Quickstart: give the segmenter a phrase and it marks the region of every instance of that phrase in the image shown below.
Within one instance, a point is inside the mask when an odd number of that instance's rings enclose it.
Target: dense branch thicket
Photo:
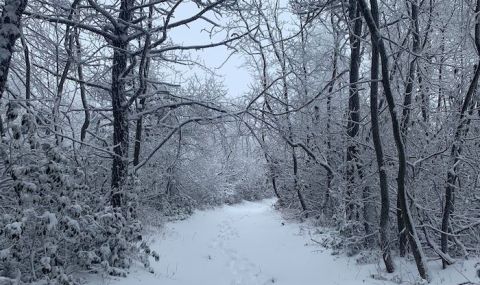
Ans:
[[[478,220],[478,127],[477,63],[478,12],[477,3],[449,1],[389,1],[379,4],[373,1],[293,1],[287,7],[277,3],[256,2],[247,4],[241,12],[240,19],[251,26],[258,23],[258,31],[255,37],[250,37],[243,50],[251,59],[252,68],[258,75],[257,91],[280,75],[288,79],[289,101],[283,100],[283,85],[276,83],[254,110],[248,111],[258,134],[264,134],[262,147],[269,165],[271,180],[282,205],[299,208],[304,213],[318,218],[324,224],[335,226],[346,238],[345,245],[350,253],[374,246],[372,238],[377,237],[387,270],[394,272],[391,251],[404,255],[412,251],[422,278],[429,279],[425,255],[436,255],[442,260],[445,267],[456,260],[478,252],[479,225]],[[297,150],[297,174],[300,187],[291,178],[291,163],[288,145]],[[286,65],[276,59],[278,49],[285,50]],[[295,187],[301,189],[302,200],[297,198]],[[277,149],[281,143],[285,148]]]

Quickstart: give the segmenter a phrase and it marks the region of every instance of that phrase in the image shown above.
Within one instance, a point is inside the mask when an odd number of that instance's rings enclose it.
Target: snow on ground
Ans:
[[[241,204],[204,211],[199,211],[187,220],[174,222],[166,225],[159,234],[153,237],[151,248],[160,254],[160,261],[151,263],[156,273],[152,274],[138,267],[133,269],[127,278],[115,278],[90,280],[89,285],[97,284],[130,285],[138,284],[145,285],[264,285],[268,284],[289,285],[331,285],[340,284],[344,285],[373,284],[412,284],[418,279],[413,263],[397,260],[397,273],[386,274],[381,263],[364,265],[358,265],[354,258],[331,255],[331,251],[323,248],[311,241],[312,236],[307,226],[291,223],[282,224],[283,220],[279,213],[272,208],[274,200],[269,199],[258,202],[245,202]],[[430,262],[433,279],[432,284],[443,284],[452,285],[464,282],[479,282],[475,275],[474,261],[459,262],[446,270],[440,270],[440,261]],[[371,275],[377,276],[374,280]]]

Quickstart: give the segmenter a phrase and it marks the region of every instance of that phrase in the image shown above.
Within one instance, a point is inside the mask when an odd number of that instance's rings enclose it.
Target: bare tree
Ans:
[[[454,193],[457,186],[459,165],[461,161],[461,155],[465,137],[468,133],[471,120],[468,116],[470,112],[471,116],[474,105],[473,102],[474,93],[475,94],[480,76],[480,58],[475,67],[475,72],[463,101],[461,108],[453,142],[451,147],[450,156],[451,161],[449,169],[447,173],[447,178],[445,192],[445,202],[442,220],[441,235],[441,248],[442,252],[448,255],[448,244],[449,234],[452,230],[450,224],[450,217],[453,213],[455,201],[454,200]],[[480,20],[479,16],[480,10],[480,0],[477,0],[475,8],[475,28],[474,32],[475,36],[475,45],[477,52],[477,56],[480,55]],[[443,258],[442,261],[444,269],[448,265],[450,265],[449,259]]]
[[[426,261],[413,221],[407,202],[407,195],[405,189],[406,166],[407,164],[404,146],[401,133],[401,128],[397,118],[397,113],[395,109],[395,105],[394,96],[390,85],[388,56],[380,31],[376,24],[371,11],[364,0],[358,0],[358,2],[371,34],[372,40],[372,46],[376,46],[380,55],[380,59],[382,70],[382,83],[387,101],[392,123],[392,129],[397,150],[398,160],[397,190],[400,194],[400,204],[405,225],[405,230],[412,249],[420,276],[424,279],[429,279],[428,269],[426,265]]]
[[[359,133],[360,113],[360,98],[358,84],[361,59],[361,41],[362,27],[363,23],[358,5],[355,0],[349,0],[348,5],[349,32],[350,50],[349,84],[348,114],[347,129],[347,133],[350,139],[349,145],[348,145],[346,158],[347,162],[346,178],[348,183],[347,188],[347,203],[346,208],[347,218],[350,220],[354,220],[356,215],[358,215],[353,196],[353,186],[355,178],[355,171],[357,171],[360,166],[359,161],[359,152],[357,143],[355,141]]]
[[[380,182],[381,205],[380,216],[380,247],[382,251],[384,262],[388,273],[394,272],[395,268],[391,255],[391,252],[389,236],[389,220],[390,204],[387,173],[385,167],[385,163],[382,142],[379,129],[378,108],[378,90],[379,68],[379,55],[377,45],[372,45],[371,68],[370,77],[371,75],[370,92],[370,110],[372,130],[372,135],[376,156],[377,163]],[[374,22],[377,27],[379,26],[378,11],[378,5],[376,0],[370,0],[370,5],[372,13],[372,17]]]

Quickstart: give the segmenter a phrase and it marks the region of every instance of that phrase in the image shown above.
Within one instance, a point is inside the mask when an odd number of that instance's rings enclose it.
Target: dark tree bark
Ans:
[[[421,106],[421,112],[424,123],[428,123],[429,119],[430,105],[430,97],[429,92],[430,88],[429,85],[424,83],[424,78],[422,72],[427,71],[421,67],[424,65],[420,62],[417,62],[417,75],[420,94]],[[435,8],[434,0],[429,0],[429,5],[428,18],[426,26],[423,30],[425,30],[423,39],[421,45],[421,50],[424,50],[427,45],[430,46],[431,44],[430,37],[434,14],[434,6]],[[428,140],[429,133],[426,129],[425,134],[427,138],[427,144]],[[417,28],[418,26],[418,16],[417,18]],[[428,57],[430,55],[423,55]]]
[[[135,137],[134,146],[133,161],[133,165],[135,166],[139,165],[142,140],[143,126],[143,116],[141,116],[137,119],[136,124]],[[136,111],[140,112],[143,110],[145,102],[145,98],[141,98],[139,104]]]
[[[142,140],[143,126],[143,117],[144,116],[140,115],[136,122],[135,139],[134,143],[133,164],[135,166],[139,165]],[[140,70],[139,71],[141,83],[140,86],[139,94],[145,95],[148,89],[146,83],[146,79],[149,75],[150,65],[150,57],[148,57],[148,50],[147,53],[144,53],[144,58],[145,64],[140,66]],[[149,30],[152,29],[152,21],[154,8],[151,6],[149,7],[148,22],[147,26]],[[139,105],[137,107],[137,111],[141,112],[145,106],[146,98],[142,97],[139,101]],[[144,44],[145,48],[151,44],[150,36],[147,36]]]
[[[387,272],[391,273],[394,272],[395,268],[391,255],[389,235],[389,216],[390,206],[388,184],[387,174],[385,169],[385,165],[382,142],[380,137],[378,113],[378,90],[379,68],[379,56],[377,46],[372,45],[371,72],[370,103],[370,108],[372,131],[372,137],[375,150],[380,182],[381,209],[380,218],[380,227],[379,231],[380,235],[380,247]],[[372,12],[372,16],[377,26],[379,25],[377,0],[370,0],[370,4]]]
[[[121,207],[123,203],[124,189],[126,185],[128,176],[128,164],[129,134],[128,111],[126,88],[126,76],[128,56],[127,48],[129,43],[124,39],[128,38],[128,25],[124,24],[131,22],[132,16],[132,9],[134,2],[133,0],[121,0],[120,12],[119,17],[120,22],[115,29],[116,38],[113,42],[113,58],[111,92],[111,96],[113,115],[113,146],[114,154],[112,165],[111,188],[112,188],[111,203],[113,207]]]
[[[21,37],[21,41],[23,49],[25,61],[25,95],[26,105],[29,109],[31,106],[31,68],[30,53],[29,48],[24,36],[22,35]],[[30,109],[26,111],[30,112]]]
[[[422,118],[424,123],[428,123],[429,119],[429,109],[430,101],[428,93],[429,88],[426,85],[426,83],[424,87],[423,77],[421,73],[422,72],[420,66],[417,66],[417,74],[419,87],[421,94],[420,92],[421,104],[421,110]],[[428,137],[429,134],[428,131],[424,134]]]
[[[331,82],[328,88],[326,107],[327,111],[327,120],[326,124],[327,140],[327,155],[329,162],[330,160],[329,154],[330,154],[332,150],[332,137],[331,133],[332,117],[332,97],[338,72],[339,42],[338,30],[336,28],[334,19],[332,14],[331,19],[331,23],[333,31],[334,41],[334,47],[332,60],[332,64],[333,68],[332,71]],[[331,197],[331,191],[333,176],[331,172],[327,172],[327,187],[325,195],[325,199],[322,206],[322,209],[324,213],[327,211],[331,212],[331,207],[330,203]],[[318,106],[315,106],[316,110],[316,114],[318,114]],[[317,123],[319,123],[319,119],[316,119]]]
[[[358,2],[371,34],[372,42],[372,46],[375,46],[379,51],[382,70],[382,83],[392,123],[392,129],[398,156],[398,164],[397,187],[400,194],[399,196],[403,219],[405,226],[405,231],[409,241],[416,263],[420,276],[424,279],[429,280],[428,269],[426,265],[426,260],[419,240],[416,231],[407,203],[407,197],[405,189],[406,163],[406,156],[401,132],[401,128],[397,118],[397,114],[395,106],[394,96],[391,87],[389,76],[389,65],[387,52],[381,35],[374,20],[371,12],[364,0],[358,0]]]
[[[442,81],[443,81],[443,71],[445,60],[445,28],[441,28],[441,33],[440,54],[440,62],[438,63],[439,67],[438,76],[439,87],[438,87],[437,108],[437,112],[440,112],[442,107],[442,101],[445,101],[443,92],[444,93]]]
[[[84,110],[84,121],[81,128],[80,137],[82,142],[86,141],[85,140],[87,131],[90,124],[90,113],[87,99],[86,94],[86,90],[84,80],[82,63],[81,54],[81,47],[79,30],[76,28],[75,35],[76,54],[77,58],[77,73],[79,81],[81,99]]]
[[[272,187],[275,195],[279,200],[281,203],[281,198],[280,194],[278,190],[276,179],[277,176],[276,165],[275,161],[269,158],[266,147],[265,143],[266,141],[266,137],[265,132],[263,127],[261,130],[261,140],[262,140],[261,144],[264,155],[264,157],[266,161],[269,166],[269,177],[272,184]],[[262,111],[262,120],[264,120],[264,114]]]
[[[27,0],[6,0],[2,12],[0,20],[0,48],[1,52],[0,61],[0,99],[2,98],[8,77],[9,70],[11,59],[13,54],[16,41],[21,35],[21,31],[20,27],[21,23],[21,18],[27,4]]]
[[[0,59],[0,99],[2,99],[8,78],[11,59],[14,51],[14,47],[17,40],[21,35],[21,17],[27,5],[27,0],[5,0],[0,21],[0,52],[1,50]],[[2,136],[4,132],[3,121],[0,115],[0,131]]]
[[[412,45],[413,57],[409,64],[409,68],[405,90],[404,100],[402,113],[401,126],[402,137],[404,145],[406,144],[410,119],[411,107],[413,95],[416,70],[417,56],[420,51],[420,41],[418,17],[419,11],[418,0],[411,0],[411,23],[410,28],[413,42]],[[401,198],[397,192],[397,221],[399,236],[399,246],[400,256],[404,256],[406,252],[406,248],[407,240],[405,232],[405,225],[403,221],[402,212],[400,206],[400,202]]]
[[[304,212],[306,212],[307,208],[306,203],[301,190],[300,187],[300,185],[298,181],[298,162],[296,153],[295,148],[292,148],[292,159],[293,163],[294,181],[294,186],[300,203],[303,211]],[[307,212],[306,215],[307,216],[308,216]]]
[[[412,46],[413,57],[409,64],[409,68],[405,90],[404,100],[402,114],[401,127],[403,139],[405,144],[408,131],[411,109],[414,88],[416,69],[417,56],[420,50],[420,40],[418,18],[418,0],[411,0],[411,24]]]
[[[67,58],[61,74],[59,82],[57,86],[57,93],[54,101],[53,112],[53,126],[55,134],[56,145],[59,145],[64,138],[58,134],[62,132],[62,128],[59,126],[60,108],[65,86],[65,85],[70,68],[73,62],[73,53],[74,39],[74,35],[70,26],[67,26],[65,37],[65,47],[67,55]],[[56,54],[57,66],[59,65],[59,50],[57,46]],[[71,8],[74,9],[74,7]]]
[[[360,45],[362,29],[362,19],[360,16],[360,10],[355,0],[349,0],[348,15],[350,23],[350,33],[349,37],[350,45],[349,89],[348,112],[347,134],[350,139],[347,149],[347,154],[346,158],[347,162],[346,177],[348,185],[347,186],[347,197],[346,212],[348,220],[353,220],[358,215],[353,197],[353,187],[355,176],[355,171],[358,166],[358,146],[355,140],[357,137],[359,132],[360,110],[360,104],[358,88],[359,73],[361,60],[361,45]]]

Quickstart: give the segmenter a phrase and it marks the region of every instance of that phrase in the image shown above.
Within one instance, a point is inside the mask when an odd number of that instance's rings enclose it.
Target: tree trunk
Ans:
[[[5,90],[11,60],[16,40],[20,37],[21,33],[20,27],[21,23],[21,18],[27,4],[27,0],[6,0],[2,12],[0,23],[0,50],[2,51],[2,55],[0,58],[0,99],[1,99]]]
[[[421,110],[422,118],[424,123],[428,123],[429,119],[429,111],[430,101],[428,93],[429,88],[426,85],[426,83],[424,87],[423,77],[421,73],[421,69],[419,65],[417,63],[417,74],[420,93],[421,103]],[[425,134],[428,137],[429,134],[427,130]]]
[[[278,190],[276,178],[277,176],[276,162],[275,159],[269,159],[267,149],[265,143],[266,142],[265,127],[261,127],[261,132],[262,148],[264,155],[266,161],[269,166],[269,172],[270,178],[274,192],[280,203],[282,203],[282,199]],[[254,42],[258,44],[258,48],[261,56],[262,61],[261,82],[264,91],[268,89],[267,74],[267,62],[265,54],[263,50],[263,46],[257,41]],[[262,117],[262,122],[266,121],[265,120],[265,107],[272,111],[268,103],[268,98],[269,97],[265,96],[265,101],[262,108],[262,112],[261,117]]]
[[[292,147],[292,158],[293,162],[294,180],[294,187],[297,194],[297,196],[301,205],[302,210],[305,214],[306,217],[308,217],[308,213],[306,213],[307,207],[301,190],[301,186],[298,181],[298,162],[296,153],[295,148]]]
[[[121,207],[123,203],[124,189],[126,185],[128,176],[128,160],[129,138],[128,108],[127,101],[125,72],[127,68],[128,55],[127,51],[128,43],[125,39],[128,34],[128,25],[123,24],[131,21],[132,15],[133,0],[121,0],[120,14],[119,18],[122,23],[117,28],[115,32],[117,37],[113,43],[114,50],[113,57],[112,77],[111,88],[111,95],[113,115],[113,146],[114,154],[112,166],[111,189],[112,187],[111,203],[113,207]]]
[[[21,32],[20,28],[22,15],[27,5],[27,0],[5,0],[0,21],[0,48],[1,52],[0,61],[0,99],[2,99],[8,78],[10,64],[13,53],[16,40],[21,36]],[[4,133],[3,123],[0,115],[0,131],[2,136]]]
[[[413,0],[411,3],[411,28],[413,58],[410,62],[405,91],[401,123],[401,128],[403,143],[406,144],[410,119],[411,107],[415,80],[417,56],[420,50],[420,41],[418,17],[418,0]],[[399,246],[400,256],[405,256],[407,240],[406,235],[402,212],[400,208],[400,203],[401,197],[399,197],[400,193],[397,191],[397,221],[399,236]]]
[[[80,138],[83,143],[85,140],[87,131],[90,124],[90,113],[87,99],[86,94],[86,90],[84,80],[82,62],[80,37],[79,30],[75,28],[75,37],[77,68],[77,73],[79,81],[81,99],[84,110],[84,121],[81,128]]]
[[[443,69],[445,61],[445,32],[443,27],[441,30],[440,56],[440,62],[438,63],[439,67],[438,76],[438,83],[439,81],[438,87],[437,108],[436,107],[438,113],[439,111],[440,113],[442,105],[442,101],[444,101],[443,86],[442,82],[443,80]]]
[[[378,89],[379,67],[379,57],[378,50],[376,45],[372,45],[371,72],[370,103],[370,107],[372,131],[372,137],[375,150],[380,182],[381,205],[380,222],[380,227],[379,231],[380,235],[380,247],[387,272],[391,273],[394,272],[395,268],[391,255],[389,235],[389,213],[390,207],[388,184],[387,174],[385,169],[385,165],[382,142],[380,137],[378,113]],[[376,25],[379,26],[377,1],[373,0],[370,0],[370,4],[372,11],[372,15]]]
[[[27,112],[31,112],[30,108],[31,106],[31,68],[30,53],[29,48],[24,36],[22,34],[21,38],[21,41],[23,49],[25,61],[25,99],[27,108]]]
[[[327,140],[327,157],[330,162],[331,159],[330,154],[332,150],[332,137],[331,133],[332,115],[332,96],[338,71],[338,47],[339,49],[338,31],[335,27],[335,22],[332,14],[331,19],[331,23],[333,31],[334,41],[334,48],[332,62],[333,60],[333,66],[330,86],[328,89],[326,106],[327,112],[326,132]],[[331,191],[333,176],[331,172],[327,172],[327,187],[325,195],[325,199],[322,206],[322,211],[331,213],[332,211],[330,203],[331,197]],[[320,107],[315,106],[316,110],[317,115]],[[317,119],[317,123],[319,123],[319,119]]]
[[[399,197],[405,229],[416,263],[420,276],[424,279],[429,280],[428,269],[426,265],[426,260],[419,240],[416,231],[406,200],[405,182],[406,170],[406,157],[402,137],[400,125],[398,121],[394,98],[390,83],[389,74],[389,69],[388,56],[384,44],[383,39],[379,31],[365,0],[358,0],[363,14],[371,34],[372,40],[372,45],[378,49],[382,68],[382,85],[383,85],[390,115],[392,122],[392,129],[397,150],[398,156],[398,163],[397,188],[400,193]]]
[[[140,157],[141,145],[142,141],[143,121],[143,116],[141,116],[137,119],[136,123],[135,138],[134,144],[133,163],[134,166],[137,166],[139,162]],[[145,104],[145,100],[146,99],[142,98],[139,103],[139,106],[137,107],[137,111],[140,112],[143,110],[144,102]]]
[[[447,182],[445,190],[445,202],[442,221],[441,246],[442,252],[448,255],[448,244],[450,217],[454,209],[454,197],[455,185],[458,178],[457,171],[463,144],[463,139],[468,132],[468,126],[470,122],[466,117],[468,111],[472,103],[472,100],[476,90],[480,76],[480,57],[475,70],[474,76],[470,84],[461,109],[459,123],[456,129],[454,140],[451,150],[451,165],[447,173]],[[480,0],[476,0],[475,17],[475,43],[478,55],[480,55],[480,25],[479,20],[480,4]],[[446,261],[442,259],[444,269],[448,265]]]
[[[135,140],[134,143],[133,165],[137,166],[139,163],[141,149],[143,128],[143,117],[144,116],[140,115],[136,122]],[[145,95],[148,89],[147,86],[146,79],[149,75],[150,65],[150,57],[148,57],[148,51],[144,56],[145,64],[143,70],[139,70],[139,75],[144,78],[139,79],[143,82],[140,86],[139,94]],[[152,28],[153,10],[154,12],[153,6],[149,6],[148,22],[147,26],[150,31]],[[144,108],[146,99],[141,97],[139,104],[137,108],[137,112],[141,112]],[[151,43],[151,39],[148,35],[144,44],[147,48]],[[142,69],[142,66],[139,67]]]
[[[349,94],[348,107],[348,113],[347,134],[350,139],[347,149],[347,168],[346,172],[347,188],[346,215],[348,220],[352,220],[355,219],[357,211],[353,197],[353,186],[355,178],[355,171],[358,165],[358,146],[355,140],[358,135],[359,130],[360,112],[360,105],[358,88],[357,83],[359,79],[359,72],[361,60],[361,48],[360,41],[362,30],[362,20],[360,16],[360,12],[356,0],[349,0],[349,8],[348,6],[349,20],[351,25],[349,38],[350,44]]]
[[[65,34],[65,47],[67,55],[67,59],[64,66],[59,82],[57,86],[57,93],[54,101],[53,112],[53,126],[55,134],[56,145],[60,145],[63,139],[62,135],[58,135],[63,131],[59,121],[60,119],[60,108],[65,87],[66,81],[70,67],[73,61],[73,53],[74,35],[70,26],[67,26]],[[57,68],[59,64],[59,51],[58,46],[56,50],[56,54]]]

